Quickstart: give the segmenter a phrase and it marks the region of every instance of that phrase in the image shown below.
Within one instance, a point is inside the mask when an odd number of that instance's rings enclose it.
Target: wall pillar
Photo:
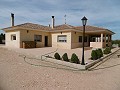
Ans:
[[[106,47],[106,35],[105,33],[104,42],[104,47]]]
[[[112,41],[111,43],[112,39],[112,35],[109,35],[109,43],[111,47],[112,43]]]
[[[101,33],[101,49],[103,46],[103,33]]]

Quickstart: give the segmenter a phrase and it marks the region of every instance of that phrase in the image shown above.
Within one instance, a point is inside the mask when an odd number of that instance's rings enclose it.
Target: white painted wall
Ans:
[[[59,48],[67,49],[71,49],[71,32],[62,32],[62,34],[61,33],[61,32],[57,33],[52,33],[52,47]],[[67,36],[67,42],[57,42],[57,39],[58,35],[65,35]]]
[[[20,48],[20,31],[6,31],[5,40],[5,44],[7,47],[11,47]],[[15,34],[16,36],[16,40],[12,40],[11,38],[11,34],[12,35]]]

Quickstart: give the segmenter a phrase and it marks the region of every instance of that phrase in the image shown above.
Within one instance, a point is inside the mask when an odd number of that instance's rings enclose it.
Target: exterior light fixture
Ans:
[[[84,56],[84,44],[85,32],[85,27],[88,19],[84,16],[81,20],[82,20],[83,28],[83,32],[82,45],[83,48],[82,53],[82,60],[81,65],[85,65]]]

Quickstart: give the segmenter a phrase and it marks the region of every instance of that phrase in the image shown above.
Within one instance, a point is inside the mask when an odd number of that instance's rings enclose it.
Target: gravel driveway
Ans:
[[[19,56],[19,54],[13,51],[5,49],[6,48],[0,48],[0,90],[120,90],[120,58],[117,58],[117,54],[120,54],[120,51],[115,55],[110,59],[105,62],[91,71],[74,71],[62,69],[58,69],[49,67],[39,66],[34,66],[29,64],[25,62],[23,58]]]

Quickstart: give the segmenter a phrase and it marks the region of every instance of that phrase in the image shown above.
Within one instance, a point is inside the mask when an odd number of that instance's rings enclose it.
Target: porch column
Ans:
[[[111,43],[112,39],[112,35],[109,35],[109,43],[111,47],[112,43],[112,41]]]
[[[101,33],[101,49],[103,46],[103,33]]]

